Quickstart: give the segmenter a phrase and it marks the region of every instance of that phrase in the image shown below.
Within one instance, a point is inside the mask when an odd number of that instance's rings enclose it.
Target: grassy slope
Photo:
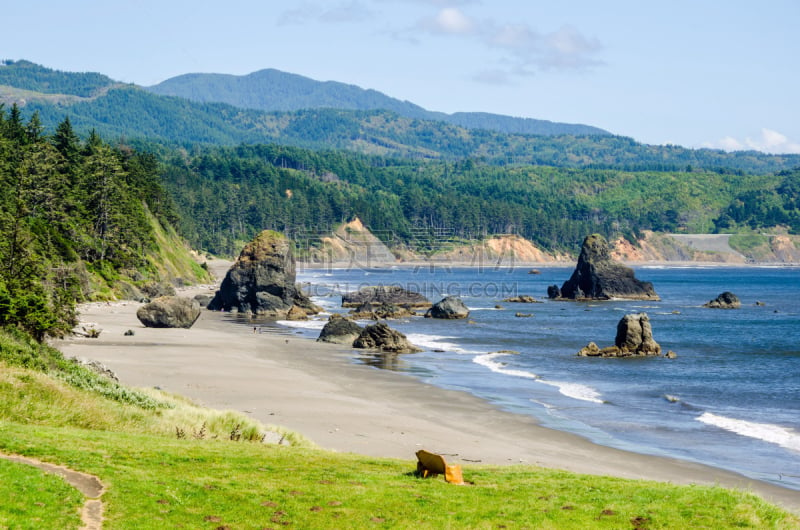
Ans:
[[[231,442],[229,434],[239,424],[244,433],[264,430],[239,414],[209,411],[157,392],[151,397],[159,406],[145,406],[121,392],[98,395],[93,386],[74,383],[95,377],[85,374],[66,379],[61,373],[72,368],[65,367],[57,351],[27,342],[18,336],[2,332],[0,342],[0,451],[22,454],[96,475],[109,487],[103,499],[106,504],[107,528],[258,528],[288,524],[300,528],[399,528],[424,527],[494,528],[499,526],[537,528],[704,528],[793,528],[800,520],[748,494],[717,488],[675,486],[657,483],[579,475],[530,467],[466,467],[464,475],[473,485],[458,487],[436,480],[420,480],[411,475],[415,462],[336,454],[311,447],[295,437],[293,447]],[[0,496],[0,517],[9,518],[8,527],[68,527],[77,502],[72,495],[62,504],[51,501],[61,490],[53,490],[53,478],[6,464],[0,474],[26,487],[14,488],[14,498]],[[37,521],[68,521],[64,523],[37,525]],[[176,437],[176,426],[187,434],[182,438]]]

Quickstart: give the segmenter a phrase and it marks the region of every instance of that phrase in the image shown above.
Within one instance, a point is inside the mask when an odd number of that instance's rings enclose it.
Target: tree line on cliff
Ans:
[[[197,248],[230,255],[259,230],[266,227],[302,237],[331,230],[334,225],[358,217],[387,243],[412,246],[443,231],[462,239],[479,239],[491,234],[515,233],[534,241],[544,249],[574,252],[586,234],[595,232],[636,238],[642,231],[706,233],[787,225],[794,232],[800,231],[798,171],[754,175],[712,171],[672,172],[561,168],[544,166],[500,167],[468,159],[457,162],[415,161],[335,151],[315,151],[276,145],[245,145],[234,148],[198,148],[192,151],[163,151],[165,184],[178,206],[181,230]]]
[[[176,219],[171,201],[161,185],[159,164],[154,155],[119,146],[113,147],[93,133],[84,141],[75,133],[68,118],[63,120],[52,135],[46,135],[37,114],[24,121],[16,104],[8,111],[0,104],[0,325],[20,327],[37,338],[66,331],[74,324],[74,305],[98,287],[97,282],[126,270],[147,272],[151,266],[145,258],[155,245],[152,218],[168,223]]]

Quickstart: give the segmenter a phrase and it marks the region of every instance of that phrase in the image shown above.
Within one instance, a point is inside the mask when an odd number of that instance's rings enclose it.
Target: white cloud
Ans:
[[[475,28],[475,23],[460,10],[454,7],[447,7],[440,10],[435,16],[423,19],[418,24],[419,27],[433,33],[449,35],[462,35],[472,33]]]
[[[583,71],[603,63],[596,57],[603,48],[598,38],[586,36],[573,26],[566,25],[555,31],[544,34],[528,24],[519,22],[499,24],[489,18],[479,19],[471,17],[463,10],[452,5],[438,10],[436,14],[418,21],[415,30],[446,37],[468,39],[483,47],[499,51],[503,54],[497,59],[492,75],[487,76],[485,72],[477,74],[473,79],[485,81],[493,78],[495,83],[504,76],[497,76],[498,68],[505,68],[505,76],[507,80],[514,77],[530,75],[538,71]],[[505,64],[505,67],[498,67],[497,64]]]
[[[728,151],[754,150],[772,154],[800,154],[800,143],[791,140],[781,133],[767,128],[762,128],[760,132],[760,137],[755,138],[747,137],[742,140],[737,139],[730,136],[725,137],[715,142],[710,142],[703,144],[703,147],[722,149]]]

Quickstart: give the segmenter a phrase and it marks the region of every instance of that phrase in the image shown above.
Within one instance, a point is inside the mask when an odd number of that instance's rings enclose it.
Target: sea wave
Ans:
[[[311,298],[312,302],[317,305],[325,309],[338,309],[341,307],[341,303],[332,296],[316,296]]]
[[[494,372],[519,377],[537,380],[540,377],[534,373],[526,371],[506,368],[505,363],[496,361],[497,358],[509,355],[508,353],[499,353],[491,353],[479,355],[473,358],[473,362],[480,365],[488,368]]]
[[[695,419],[700,422],[718,427],[725,430],[744,436],[759,439],[791,450],[800,452],[800,433],[788,428],[779,425],[751,422],[717,415],[706,412]]]
[[[577,383],[551,381],[540,379],[537,382],[548,385],[557,387],[560,393],[564,396],[579,400],[601,404],[606,403],[601,398],[601,394],[597,391],[589,386]]]
[[[414,333],[410,333],[405,336],[412,344],[430,350],[443,350],[456,353],[465,354],[470,354],[481,353],[472,351],[466,350],[449,341],[458,337],[432,335],[428,334]]]
[[[282,320],[277,320],[276,323],[287,327],[304,329],[315,330],[320,330],[324,327],[327,322],[326,320],[308,320],[304,321]]]
[[[535,380],[536,382],[556,387],[562,395],[575,399],[585,401],[596,403],[604,403],[599,393],[591,387],[577,383],[550,381],[542,379],[536,374],[530,371],[508,368],[504,362],[497,361],[498,358],[509,355],[509,353],[495,352],[476,356],[472,361],[487,368],[496,373]]]

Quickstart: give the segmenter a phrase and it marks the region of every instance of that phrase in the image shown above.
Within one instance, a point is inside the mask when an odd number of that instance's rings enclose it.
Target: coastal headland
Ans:
[[[794,512],[800,512],[800,492],[691,462],[627,452],[594,444],[578,436],[542,427],[531,417],[505,412],[467,393],[436,388],[406,375],[352,363],[352,350],[299,338],[292,333],[261,333],[246,321],[224,312],[205,311],[191,329],[144,328],[136,318],[137,302],[91,303],[81,307],[80,320],[95,323],[103,330],[99,338],[71,338],[56,345],[67,355],[99,360],[115,371],[123,383],[138,387],[156,387],[188,397],[207,407],[239,410],[264,423],[281,425],[299,432],[326,450],[413,460],[415,452],[421,448],[447,455],[448,461],[469,464],[527,464],[584,473],[685,484],[717,485],[751,491]],[[187,288],[183,296],[214,292],[216,285]],[[214,259],[217,278],[228,263]],[[131,337],[123,335],[128,329],[136,331]]]

